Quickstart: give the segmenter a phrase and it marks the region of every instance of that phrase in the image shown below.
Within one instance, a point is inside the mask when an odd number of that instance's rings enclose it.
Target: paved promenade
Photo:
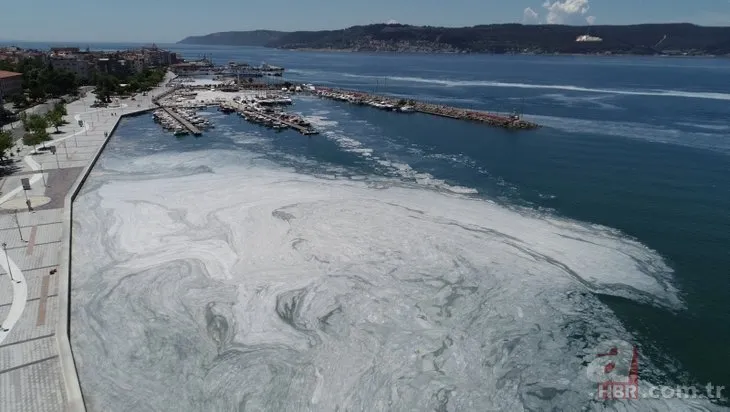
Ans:
[[[0,358],[0,412],[85,411],[68,338],[69,276],[71,205],[72,199],[106,141],[122,115],[154,107],[151,98],[166,90],[162,87],[135,101],[122,99],[120,106],[94,110],[88,107],[96,99],[92,94],[67,106],[69,124],[61,128],[62,134],[52,134],[53,142],[47,142],[45,146],[56,146],[56,155],[47,150],[34,153],[33,148],[22,146],[16,172],[4,178],[0,184],[0,238],[4,245],[0,250]],[[22,190],[21,178],[29,178],[31,190]],[[30,200],[32,212],[28,210],[26,200]],[[84,121],[84,127],[79,126],[79,120]]]

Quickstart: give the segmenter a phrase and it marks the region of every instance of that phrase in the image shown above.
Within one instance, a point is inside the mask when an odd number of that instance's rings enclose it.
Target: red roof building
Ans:
[[[13,72],[0,70],[0,98],[22,92],[22,73]]]

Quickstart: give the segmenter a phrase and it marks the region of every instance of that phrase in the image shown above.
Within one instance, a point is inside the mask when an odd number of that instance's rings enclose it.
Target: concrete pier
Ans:
[[[507,116],[483,111],[427,103],[409,99],[402,99],[386,96],[381,96],[358,91],[320,87],[316,87],[315,94],[321,97],[358,104],[366,104],[377,103],[381,109],[397,111],[401,111],[405,107],[409,107],[411,112],[416,112],[455,119],[472,121],[512,130],[527,130],[539,128],[538,124],[524,120],[518,115]]]
[[[180,116],[173,110],[167,107],[162,107],[167,113],[177,121],[184,127],[194,135],[200,135],[203,133],[199,129],[185,119]]]
[[[313,135],[318,133],[315,129],[291,122],[264,112],[256,112],[255,114],[259,116],[263,117],[273,122],[281,123],[299,132],[304,135]],[[237,112],[244,114],[250,111],[242,104],[234,102],[227,103],[235,108]]]

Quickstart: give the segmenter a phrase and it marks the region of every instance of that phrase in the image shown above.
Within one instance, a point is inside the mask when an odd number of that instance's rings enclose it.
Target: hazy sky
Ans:
[[[280,0],[214,0],[210,1],[174,0],[9,0],[0,5],[0,40],[108,42],[146,42],[173,43],[189,35],[197,35],[220,31],[261,29],[296,30],[332,29],[393,20],[403,23],[420,25],[459,26],[505,22],[587,24],[620,24],[650,22],[689,22],[705,25],[730,25],[730,1],[726,0],[548,0]]]

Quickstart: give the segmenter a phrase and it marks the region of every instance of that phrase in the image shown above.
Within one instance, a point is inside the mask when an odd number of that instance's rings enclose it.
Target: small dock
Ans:
[[[265,117],[272,121],[281,123],[299,132],[304,135],[313,135],[319,133],[311,128],[305,127],[301,125],[290,122],[265,113],[260,113],[260,115]]]
[[[262,111],[252,111],[252,108],[240,103],[233,102],[229,103],[237,112],[243,116],[257,116],[267,120],[273,124],[279,123],[295,130],[304,135],[315,135],[319,133],[309,125],[303,125],[290,121],[284,116],[278,116]],[[221,106],[221,108],[225,110],[226,106]]]
[[[180,116],[172,109],[166,107],[162,107],[166,113],[172,117],[190,132],[194,135],[198,136],[203,133],[195,126]]]

